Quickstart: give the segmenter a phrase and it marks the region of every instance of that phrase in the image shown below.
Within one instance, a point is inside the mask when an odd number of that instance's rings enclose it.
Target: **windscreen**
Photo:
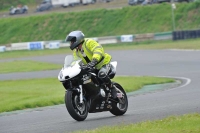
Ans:
[[[71,55],[67,55],[65,58],[64,64],[64,68],[71,66],[72,66],[77,62],[75,61],[80,61],[81,59],[80,58],[76,58],[76,59]]]

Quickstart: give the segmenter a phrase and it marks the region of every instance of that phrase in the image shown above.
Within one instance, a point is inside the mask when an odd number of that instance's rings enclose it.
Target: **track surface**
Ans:
[[[128,50],[126,51],[108,51],[113,56],[113,60],[117,60],[118,62],[117,75],[130,75],[161,76],[180,77],[184,78],[182,86],[157,92],[140,95],[130,96],[128,97],[129,103],[129,107],[127,112],[125,115],[117,117],[108,112],[89,114],[86,120],[82,122],[78,122],[71,118],[66,109],[64,104],[56,106],[35,109],[23,111],[19,111],[10,113],[4,113],[0,115],[0,133],[56,133],[54,132],[61,133],[79,130],[94,129],[102,126],[111,125],[141,122],[142,121],[159,119],[173,115],[180,115],[188,113],[200,112],[200,88],[199,90],[200,82],[199,83],[200,75],[200,51],[187,51],[165,50]],[[0,80],[13,79],[26,78],[57,77],[59,70],[54,71],[36,72],[24,73],[0,74]],[[25,58],[19,58],[23,60],[29,59],[60,64],[62,66],[65,55],[55,55],[53,56],[49,56]]]

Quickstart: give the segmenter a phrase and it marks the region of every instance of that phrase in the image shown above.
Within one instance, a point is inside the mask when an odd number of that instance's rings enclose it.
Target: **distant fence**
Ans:
[[[103,45],[106,44],[112,44],[124,42],[136,42],[152,40],[178,40],[196,38],[200,38],[200,30],[190,30],[186,31],[178,31],[170,32],[152,33],[143,34],[127,35],[113,36],[103,37],[99,37],[91,38],[97,41],[99,43]],[[7,46],[0,46],[0,52],[10,51],[15,50],[33,50],[52,49],[57,49],[61,47],[69,47],[70,44],[67,42],[62,41],[64,40],[54,40],[52,41],[43,41],[31,42],[13,43],[11,45]]]

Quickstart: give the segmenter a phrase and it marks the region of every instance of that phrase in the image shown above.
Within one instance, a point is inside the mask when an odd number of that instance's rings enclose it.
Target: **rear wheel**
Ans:
[[[110,111],[112,114],[117,116],[122,115],[127,111],[128,107],[128,101],[126,93],[120,84],[116,83],[112,83],[116,86],[117,93],[120,93],[121,90],[122,94],[122,97],[120,98],[118,98],[118,102],[113,102],[112,105],[112,109]],[[120,90],[117,90],[118,89]]]
[[[79,95],[76,95],[78,94],[72,91],[67,91],[65,95],[65,104],[67,109],[69,113],[72,117],[73,118],[78,121],[82,121],[85,120],[88,114],[87,102],[84,98],[83,100],[83,103],[80,103],[80,100]]]

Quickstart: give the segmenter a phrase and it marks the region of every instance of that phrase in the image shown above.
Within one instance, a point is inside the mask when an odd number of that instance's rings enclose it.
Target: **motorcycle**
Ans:
[[[113,115],[118,116],[122,115],[127,111],[128,105],[128,101],[126,93],[123,88],[120,84],[112,81],[113,84],[116,89],[117,94],[117,98],[114,99],[111,95],[111,90],[107,87],[105,83],[98,78],[97,73],[95,69],[90,70],[82,69],[81,64],[81,59],[74,59],[72,55],[66,55],[64,65],[58,75],[58,79],[63,85],[66,90],[65,97],[65,104],[68,111],[72,118],[78,121],[84,121],[87,117],[89,112],[90,113],[94,113],[106,111],[110,111]],[[110,63],[111,68],[108,75],[109,75],[110,79],[113,79],[116,73],[116,69],[117,63],[118,62],[114,61]]]

